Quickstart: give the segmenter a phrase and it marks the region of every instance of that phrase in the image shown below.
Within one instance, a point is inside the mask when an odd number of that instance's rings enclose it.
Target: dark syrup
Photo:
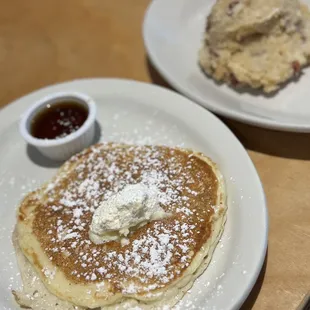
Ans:
[[[86,120],[88,116],[88,109],[81,104],[73,101],[66,101],[51,105],[48,105],[33,118],[31,125],[31,133],[33,137],[40,139],[57,139],[62,138],[76,131],[83,125]]]

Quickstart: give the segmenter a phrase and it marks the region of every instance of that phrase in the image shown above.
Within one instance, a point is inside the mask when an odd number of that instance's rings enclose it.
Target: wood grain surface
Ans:
[[[4,106],[16,98],[44,86],[72,79],[87,77],[120,77],[150,82],[169,87],[150,64],[144,49],[141,29],[144,13],[149,1],[145,0],[25,0],[1,1],[0,21],[0,106]],[[270,222],[269,247],[264,267],[254,288],[242,309],[295,309],[310,287],[310,135],[304,134],[283,133],[256,128],[228,120],[224,120],[235,133],[247,149],[260,175],[266,192],[269,210]]]

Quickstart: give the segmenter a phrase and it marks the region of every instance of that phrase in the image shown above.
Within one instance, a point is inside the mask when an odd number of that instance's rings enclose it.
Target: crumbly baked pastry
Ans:
[[[252,88],[261,88],[267,93],[277,90],[281,84],[301,73],[301,69],[310,63],[310,13],[308,7],[296,0],[217,0],[208,18],[203,45],[199,53],[199,63],[204,72],[216,80],[225,82],[233,86],[248,86]]]

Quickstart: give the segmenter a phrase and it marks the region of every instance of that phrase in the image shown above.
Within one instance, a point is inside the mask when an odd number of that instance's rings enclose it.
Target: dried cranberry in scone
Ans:
[[[299,61],[293,61],[292,63],[292,67],[294,71],[294,74],[297,75],[300,73],[301,69],[301,67]]]

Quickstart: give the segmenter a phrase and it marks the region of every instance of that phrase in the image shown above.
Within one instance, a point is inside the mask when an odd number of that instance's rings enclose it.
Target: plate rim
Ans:
[[[255,182],[259,189],[259,192],[262,218],[264,226],[261,234],[263,243],[259,258],[257,255],[257,263],[253,270],[253,274],[251,277],[247,277],[245,288],[244,290],[240,292],[240,296],[234,300],[230,308],[233,309],[238,309],[246,299],[251,291],[260,273],[265,260],[267,250],[269,225],[268,212],[265,191],[264,193],[263,185],[254,164],[245,148],[225,123],[222,122],[218,117],[189,99],[176,92],[160,86],[148,83],[128,79],[110,78],[86,78],[84,79],[76,79],[50,85],[38,89],[16,99],[0,110],[0,120],[4,118],[7,115],[14,113],[14,108],[25,100],[26,97],[30,97],[41,91],[45,91],[62,86],[69,85],[76,83],[88,83],[93,81],[106,83],[107,82],[124,85],[125,83],[131,85],[135,84],[140,87],[151,88],[163,93],[165,93],[171,96],[178,97],[178,100],[182,100],[184,104],[191,106],[192,109],[195,109],[201,113],[206,115],[214,121],[218,123],[234,141],[234,144],[242,151],[255,178]],[[4,126],[0,126],[0,133],[6,128],[5,123]],[[15,114],[13,118],[17,121],[19,116]],[[8,120],[8,124],[12,124],[12,120]]]
[[[155,49],[152,44],[148,34],[150,29],[149,24],[150,17],[155,7],[163,4],[165,0],[155,0],[150,2],[145,12],[142,28],[144,46],[151,62],[165,80],[177,91],[198,104],[212,112],[227,118],[257,127],[280,131],[289,132],[310,133],[310,123],[308,124],[304,122],[299,124],[294,122],[287,122],[282,120],[276,121],[253,115],[248,115],[247,113],[240,111],[226,109],[216,104],[216,102],[207,98],[202,100],[195,92],[190,90],[172,74],[165,67],[157,56]]]

